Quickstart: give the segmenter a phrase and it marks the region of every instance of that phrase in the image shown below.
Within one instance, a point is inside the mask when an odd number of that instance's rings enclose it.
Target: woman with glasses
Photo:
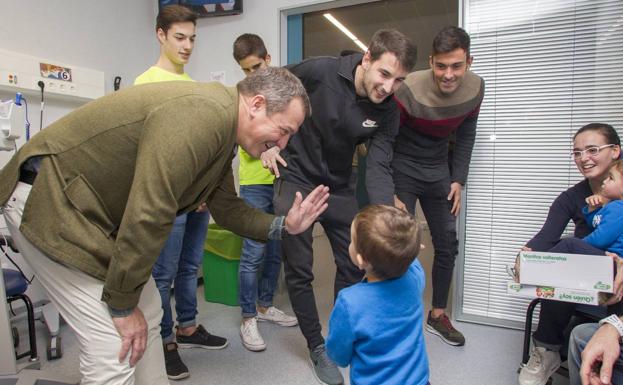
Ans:
[[[574,236],[579,242],[593,230],[586,222],[582,210],[586,205],[585,199],[600,192],[602,183],[607,176],[610,167],[614,161],[621,157],[620,137],[611,125],[599,123],[591,123],[579,129],[574,136],[571,155],[579,171],[586,178],[560,194],[551,206],[546,220],[541,230],[524,246],[523,251],[550,251],[569,252],[561,248],[568,247],[570,241],[560,242],[560,237],[571,219],[575,225]],[[534,348],[528,362],[521,370],[519,377],[519,385],[544,385],[552,374],[557,370],[561,362],[559,351],[566,342],[565,331],[569,325],[577,304],[543,299],[537,328],[533,335]],[[615,296],[610,302],[620,302],[620,296]],[[619,278],[623,278],[623,274],[618,274],[614,289]]]

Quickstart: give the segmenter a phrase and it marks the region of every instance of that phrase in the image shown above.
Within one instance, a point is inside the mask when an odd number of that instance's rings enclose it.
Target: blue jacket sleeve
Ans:
[[[329,324],[329,332],[326,342],[327,354],[336,364],[342,367],[347,367],[350,363],[353,355],[355,338],[351,325],[346,304],[340,294],[337,299],[330,317]]]
[[[586,242],[595,247],[600,249],[607,250],[623,233],[623,221],[620,219],[623,214],[623,201],[617,200],[609,203],[597,213],[602,216],[598,224],[593,232],[584,238]]]

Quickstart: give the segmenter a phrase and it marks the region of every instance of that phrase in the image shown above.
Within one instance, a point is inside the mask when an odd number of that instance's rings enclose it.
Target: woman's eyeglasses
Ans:
[[[585,152],[587,155],[592,157],[598,155],[599,153],[602,149],[610,147],[615,146],[614,144],[605,144],[607,145],[598,146],[594,146],[588,147],[583,150],[575,150],[571,152],[571,155],[573,159],[580,159],[584,156]]]

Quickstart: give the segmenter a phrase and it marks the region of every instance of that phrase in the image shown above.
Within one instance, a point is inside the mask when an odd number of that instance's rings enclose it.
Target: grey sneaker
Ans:
[[[429,332],[437,335],[445,342],[451,345],[457,346],[461,346],[465,344],[465,339],[462,333],[455,329],[446,314],[442,314],[439,318],[433,318],[431,312],[429,312],[427,322],[425,329]]]
[[[253,351],[262,351],[266,349],[266,344],[263,339],[259,332],[257,325],[257,319],[258,318],[254,317],[247,320],[243,320],[240,327],[240,334],[242,343],[248,350]]]
[[[310,351],[310,358],[312,365],[314,374],[316,378],[321,384],[334,385],[342,385],[344,381],[340,372],[336,365],[330,359],[327,355],[325,345],[323,343]]]
[[[548,350],[542,347],[534,347],[531,353],[530,359],[526,365],[522,367],[519,376],[518,381],[520,385],[545,385],[553,373],[560,367],[561,361],[559,352]]]
[[[288,315],[282,311],[273,306],[272,306],[267,309],[266,313],[263,313],[260,311],[257,312],[257,319],[260,321],[265,321],[272,322],[276,324],[281,326],[285,326],[289,327],[298,325],[298,321],[296,317]]]

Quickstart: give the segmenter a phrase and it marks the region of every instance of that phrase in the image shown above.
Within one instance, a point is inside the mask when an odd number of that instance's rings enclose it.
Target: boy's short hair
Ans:
[[[617,160],[615,160],[610,167],[610,170],[614,170],[620,174],[621,175],[623,175],[623,160],[619,159]]]
[[[165,34],[172,25],[176,23],[187,22],[192,22],[196,26],[197,15],[194,11],[184,6],[178,5],[170,5],[162,8],[159,13],[157,17],[156,24],[156,31],[161,28]]]
[[[421,233],[419,224],[414,216],[404,211],[391,206],[381,205],[370,205],[357,214],[354,220],[355,248],[362,258],[372,266],[372,272],[378,279],[390,279],[402,276],[416,257],[420,249]]]
[[[239,36],[235,41],[233,45],[233,56],[237,63],[249,56],[254,55],[261,59],[266,59],[268,53],[264,43],[262,39],[258,35],[249,33],[246,33]]]
[[[468,57],[470,56],[470,37],[464,29],[454,26],[446,26],[434,37],[432,45],[432,55],[443,54],[451,52],[457,49],[463,49]]]
[[[400,64],[406,71],[411,72],[415,66],[417,58],[417,47],[402,33],[394,29],[383,29],[376,32],[371,39],[368,48],[372,61],[378,60],[384,53],[388,52],[394,54]]]

